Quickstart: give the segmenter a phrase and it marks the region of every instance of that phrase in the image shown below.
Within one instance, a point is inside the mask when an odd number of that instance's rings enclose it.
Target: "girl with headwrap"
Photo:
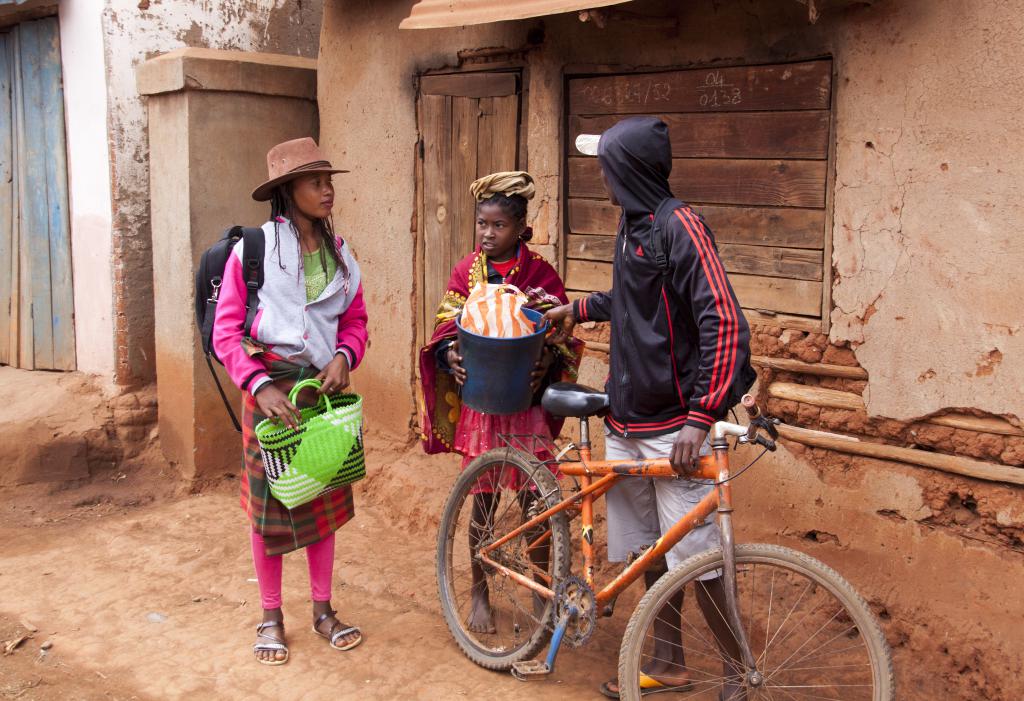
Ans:
[[[476,200],[476,249],[456,264],[436,315],[433,335],[420,354],[422,440],[426,453],[455,452],[463,456],[463,469],[482,453],[503,446],[500,434],[539,436],[535,453],[539,460],[553,459],[545,448],[560,431],[563,421],[546,413],[540,405],[540,397],[548,384],[562,380],[575,380],[583,343],[573,338],[559,345],[547,345],[533,372],[534,403],[529,409],[514,415],[502,416],[482,414],[461,404],[459,389],[466,377],[456,339],[456,322],[472,289],[479,283],[514,285],[527,295],[529,307],[542,312],[568,302],[563,283],[551,265],[526,245],[533,233],[526,223],[527,203],[535,194],[533,178],[524,171],[495,173],[475,181],[470,189]],[[467,625],[474,633],[494,632],[484,571],[473,566],[473,604]],[[474,499],[474,522],[485,520],[477,514],[492,511],[495,487],[516,490],[523,485],[507,483],[511,475],[502,474],[477,487]]]

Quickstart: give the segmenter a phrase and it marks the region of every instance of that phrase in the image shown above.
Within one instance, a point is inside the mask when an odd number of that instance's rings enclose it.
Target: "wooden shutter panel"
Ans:
[[[566,283],[578,294],[609,287],[613,242],[620,211],[606,200],[597,160],[579,155],[572,146],[579,133],[600,133],[628,115],[647,114],[659,116],[669,127],[673,153],[671,184],[675,194],[703,215],[713,232],[731,282],[750,321],[819,331],[828,314],[823,289],[829,282],[826,197],[831,141],[831,60],[818,60],[778,65],[699,69],[570,79],[567,194]]]

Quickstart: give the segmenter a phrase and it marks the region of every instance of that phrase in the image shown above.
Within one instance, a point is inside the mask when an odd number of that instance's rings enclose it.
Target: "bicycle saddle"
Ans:
[[[584,417],[596,415],[609,410],[609,398],[607,393],[579,384],[563,382],[553,384],[546,389],[542,398],[542,407],[550,414],[561,417]]]

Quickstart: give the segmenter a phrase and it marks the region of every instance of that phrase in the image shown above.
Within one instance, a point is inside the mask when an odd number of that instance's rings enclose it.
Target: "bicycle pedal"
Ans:
[[[511,672],[512,676],[521,681],[527,681],[538,680],[550,674],[552,670],[545,660],[527,660],[525,661],[517,662],[512,665]]]

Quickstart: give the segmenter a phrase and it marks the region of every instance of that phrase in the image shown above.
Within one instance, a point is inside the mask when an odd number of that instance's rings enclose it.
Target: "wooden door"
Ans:
[[[428,75],[420,77],[419,118],[421,168],[419,190],[421,194],[420,309],[419,339],[429,338],[434,325],[435,314],[454,265],[475,247],[475,202],[469,191],[470,184],[479,177],[495,172],[516,169],[519,159],[520,98],[518,72]]]
[[[831,271],[827,203],[829,162],[832,157],[831,122],[832,62],[826,59],[793,63],[574,78],[569,80],[568,193],[566,286],[581,293],[610,286],[612,250],[620,210],[607,202],[596,158],[582,157],[572,146],[579,133],[600,133],[628,115],[651,114],[661,117],[669,126],[673,155],[670,183],[676,195],[702,213],[715,235],[724,266],[749,321],[820,331],[828,318],[828,284]]]
[[[62,82],[57,18],[22,23],[0,34],[0,363],[33,369],[73,370],[75,366],[74,327]]]

